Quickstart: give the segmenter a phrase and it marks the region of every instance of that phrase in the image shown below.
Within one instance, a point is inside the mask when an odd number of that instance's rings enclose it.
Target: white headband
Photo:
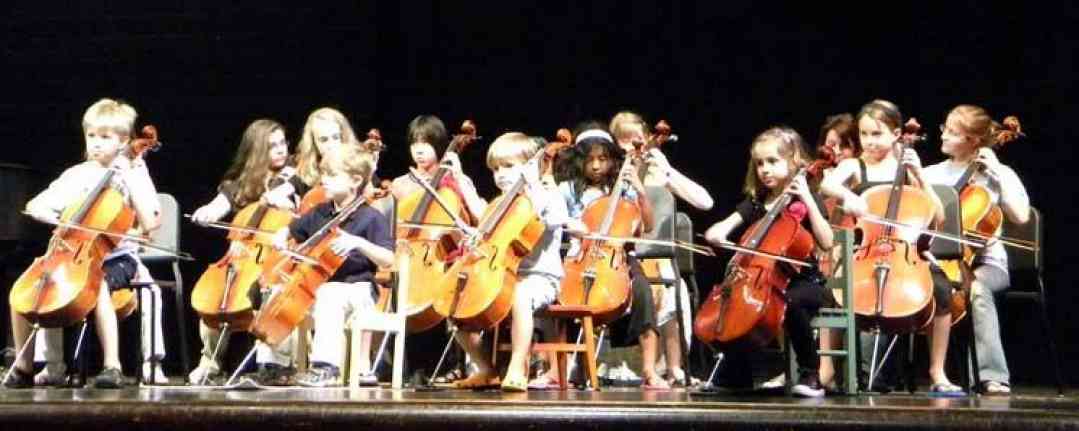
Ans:
[[[611,135],[605,131],[597,129],[592,129],[581,133],[576,137],[575,141],[575,145],[579,145],[583,141],[587,139],[602,139],[608,142],[613,143],[614,141]]]

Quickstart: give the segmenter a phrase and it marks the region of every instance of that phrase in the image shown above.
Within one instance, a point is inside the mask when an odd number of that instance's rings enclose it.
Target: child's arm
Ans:
[[[684,175],[672,166],[662,152],[654,148],[648,152],[650,156],[649,162],[656,167],[661,175],[666,175],[668,179],[667,185],[674,194],[687,202],[696,208],[703,210],[708,210],[713,207],[714,202],[707,190],[694,181]]]
[[[365,256],[374,264],[379,267],[389,267],[393,265],[394,259],[393,244],[388,221],[380,214],[376,214],[365,231],[353,233],[340,229],[337,237],[331,244],[331,250],[340,256],[347,256],[352,250],[356,250]]]
[[[632,163],[627,163],[622,173],[620,181],[627,180],[636,192],[636,200],[640,210],[642,223],[640,232],[644,233],[653,231],[655,225],[654,210],[648,197],[644,186],[641,182],[636,169]]]
[[[821,193],[827,197],[832,197],[840,200],[842,204],[844,212],[857,216],[865,214],[867,210],[864,200],[844,185],[857,173],[859,168],[857,159],[848,159],[839,163],[835,169],[824,177],[820,186]]]
[[[827,219],[821,210],[816,199],[811,192],[804,176],[801,175],[794,178],[788,188],[787,192],[797,196],[807,207],[810,224],[813,235],[818,246],[823,250],[829,250],[833,247],[834,239],[833,231]]]
[[[711,226],[705,233],[705,237],[707,241],[715,245],[728,244],[732,242],[728,240],[729,234],[743,223],[743,219],[738,212],[734,212],[725,219]]]
[[[223,193],[218,193],[214,199],[209,203],[199,208],[192,214],[191,219],[193,222],[204,225],[208,223],[218,221],[227,215],[231,211],[232,207],[228,198]]]
[[[1030,219],[1030,206],[1029,197],[1023,184],[1014,170],[1000,163],[993,151],[988,148],[981,148],[978,152],[977,161],[986,166],[986,173],[990,179],[999,183],[1001,192],[1000,205],[1009,220],[1019,224],[1024,224]]]
[[[121,162],[121,173],[124,182],[129,189],[131,199],[139,224],[145,233],[149,233],[160,227],[162,215],[156,189],[143,159],[139,156],[127,166],[122,166],[126,163]]]
[[[58,221],[65,208],[70,205],[75,197],[74,191],[79,189],[76,166],[66,170],[45,189],[28,201],[25,207],[25,212],[33,218],[42,222],[51,223]]]

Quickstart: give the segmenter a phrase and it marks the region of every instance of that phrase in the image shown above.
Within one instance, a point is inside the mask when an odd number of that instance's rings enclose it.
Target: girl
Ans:
[[[743,191],[747,198],[737,206],[735,212],[706,231],[706,240],[717,245],[730,243],[728,236],[739,226],[749,226],[761,219],[783,194],[791,194],[807,206],[807,217],[801,222],[812,234],[819,249],[830,250],[833,242],[833,233],[817,199],[810,189],[804,175],[794,176],[798,168],[807,163],[802,137],[790,127],[778,126],[764,131],[754,139],[750,152],[751,156]],[[795,350],[799,367],[799,380],[792,390],[797,396],[818,397],[825,395],[818,379],[819,358],[814,345],[813,332],[809,322],[820,307],[833,301],[830,293],[824,287],[824,279],[815,266],[804,270],[791,277],[786,292],[787,305],[784,328]],[[734,354],[730,359],[738,363],[745,355]],[[745,366],[742,376],[752,376]],[[728,366],[727,371],[735,371]]]
[[[559,171],[569,176],[557,186],[568,208],[570,220],[565,231],[574,236],[567,257],[578,255],[581,251],[578,237],[591,233],[581,219],[586,208],[593,202],[610,194],[618,181],[626,181],[631,185],[621,198],[636,203],[641,212],[641,223],[638,233],[652,231],[654,224],[652,209],[634,165],[630,163],[621,169],[626,154],[614,142],[613,138],[597,123],[592,122],[579,128],[573,149],[565,152],[560,162],[565,164]],[[626,317],[618,320],[612,327],[614,345],[628,345],[638,341],[641,348],[643,375],[642,387],[646,389],[667,389],[669,384],[654,371],[658,347],[658,334],[655,322],[655,308],[650,288],[642,274],[637,260],[630,254],[628,262],[631,268],[632,292],[632,304]],[[545,375],[539,377],[529,384],[531,388],[546,388],[557,384],[558,368],[552,354],[549,361],[551,366]]]
[[[673,167],[659,149],[652,147],[645,154],[646,165],[643,184],[648,187],[661,188],[687,202],[692,206],[701,210],[710,210],[713,205],[713,200],[708,191]],[[685,374],[682,365],[682,343],[678,336],[678,325],[674,320],[676,312],[675,294],[676,288],[666,288],[661,293],[662,297],[654,302],[658,303],[656,321],[664,343],[668,380],[672,383],[679,384],[684,381]],[[629,111],[623,111],[616,114],[610,122],[609,129],[619,146],[628,153],[634,152],[636,147],[645,143],[649,134],[648,125],[640,115]],[[672,259],[648,259],[641,262],[643,271],[647,276],[668,279],[678,279],[683,293],[680,299],[684,305],[689,303],[685,281],[680,279]],[[655,224],[660,226],[666,217],[673,217],[675,214],[657,214]],[[688,319],[689,313],[686,313],[684,323],[687,329],[690,325]]]
[[[67,206],[74,204],[94,188],[108,169],[115,169],[116,173],[112,180],[112,187],[124,196],[126,206],[134,209],[136,216],[135,234],[151,232],[159,227],[161,212],[156,190],[143,159],[139,156],[131,160],[122,152],[129,143],[137,114],[134,108],[124,103],[110,99],[101,99],[88,108],[83,117],[86,161],[66,170],[44,190],[27,203],[26,212],[39,221],[56,223]],[[129,240],[121,240],[103,262],[104,282],[91,288],[100,289],[94,319],[103,352],[103,370],[94,381],[95,388],[120,388],[123,380],[118,352],[118,334],[116,317],[109,290],[122,289],[137,278],[149,281],[149,272],[137,259],[137,244]],[[31,374],[34,346],[29,346],[24,354],[16,359],[11,377],[2,384],[8,387],[27,387],[37,384],[56,384],[61,382],[64,374],[61,333],[59,328],[45,329],[49,365],[36,377]],[[12,309],[11,318],[15,345],[22,346],[29,337],[30,323]],[[147,369],[150,378],[157,382],[160,371]],[[160,323],[155,321],[154,330],[160,330]],[[159,345],[155,351],[163,353],[163,346]],[[142,336],[148,338],[148,332]]]
[[[244,132],[236,155],[217,189],[218,193],[211,202],[197,209],[192,216],[192,221],[203,225],[221,220],[227,215],[262,199],[271,206],[283,209],[294,209],[299,199],[298,195],[281,195],[268,192],[295,177],[296,169],[287,165],[289,155],[284,126],[271,119],[258,119],[251,123]],[[220,373],[220,365],[212,355],[221,332],[200,321],[200,337],[203,343],[202,354],[199,364],[188,376],[190,384],[199,384],[208,376],[214,376]],[[228,253],[235,255],[244,251],[242,243],[234,241],[229,244]]]
[[[862,192],[875,185],[891,184],[899,162],[906,166],[912,183],[923,190],[933,203],[935,224],[943,222],[943,210],[939,199],[928,182],[924,181],[920,160],[913,148],[906,148],[898,160],[893,147],[901,135],[902,116],[895,104],[884,100],[875,100],[863,106],[856,117],[863,152],[860,158],[843,160],[821,184],[822,192],[841,201],[843,211],[856,217],[867,214],[866,202],[861,196]],[[930,327],[930,363],[929,372],[932,382],[931,393],[943,396],[957,396],[962,394],[961,388],[951,383],[945,373],[944,364],[948,346],[951,323],[951,286],[943,272],[935,266],[932,271],[934,281],[933,291],[937,310]]]
[[[282,205],[293,195],[303,196],[312,188],[318,185],[320,174],[320,163],[323,156],[328,152],[344,143],[353,144],[358,142],[352,127],[347,118],[337,110],[327,107],[314,110],[307,118],[297,149],[296,175],[287,182],[270,190],[266,197],[267,201],[277,205]]]
[[[931,183],[955,186],[960,192],[967,184],[956,184],[971,163],[977,163],[984,167],[976,172],[968,183],[980,185],[989,190],[994,204],[999,205],[1008,220],[1018,224],[1027,223],[1030,215],[1029,198],[1022,182],[1013,170],[1000,162],[991,148],[1016,137],[993,120],[983,108],[971,105],[959,105],[950,111],[941,130],[942,151],[949,159],[924,169],[925,179]],[[997,395],[1010,393],[1009,373],[1000,338],[999,322],[996,310],[995,295],[1009,287],[1007,255],[1001,243],[997,242],[987,247],[976,249],[972,267],[974,277],[971,287],[971,299],[974,315],[976,348],[981,382],[979,388],[983,393]]]

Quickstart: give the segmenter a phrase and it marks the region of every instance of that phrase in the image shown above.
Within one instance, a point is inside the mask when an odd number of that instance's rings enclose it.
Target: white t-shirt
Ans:
[[[562,258],[560,252],[562,241],[563,227],[569,219],[568,212],[565,202],[557,191],[546,187],[540,187],[528,195],[540,218],[546,227],[543,235],[530,254],[521,263],[518,268],[518,273],[522,275],[535,274],[543,274],[560,280],[564,275]]]
[[[945,161],[923,168],[924,179],[931,184],[949,185],[954,187],[968,167],[970,163],[956,163],[950,160]],[[1007,271],[1007,255],[1003,245],[998,242],[988,247],[977,249],[975,252],[976,260],[997,266]],[[980,171],[972,175],[970,183],[985,187],[989,194],[994,205],[1000,205],[1001,186],[999,182],[993,179],[984,173]],[[1017,176],[1013,170],[1002,164],[998,174],[1003,177],[1012,177],[1015,183],[1020,183]]]

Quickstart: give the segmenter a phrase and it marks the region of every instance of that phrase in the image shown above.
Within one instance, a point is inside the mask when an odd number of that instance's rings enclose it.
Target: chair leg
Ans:
[[[585,370],[590,383],[593,390],[599,390],[598,374],[596,360],[597,362],[593,322],[591,316],[586,316],[581,319],[584,336],[585,347],[586,351],[584,356],[585,366]]]
[[[677,278],[675,280],[675,295],[676,315],[678,332],[677,336],[680,344],[683,367],[684,385],[687,388],[691,386],[691,365],[689,361],[689,349],[690,347],[685,338],[685,330],[684,319],[686,310],[682,305],[683,282]]]
[[[143,302],[141,296],[141,288],[134,288],[135,299],[136,303],[136,321],[137,331],[136,354],[137,358],[136,363],[136,384],[141,386],[144,382],[144,377],[142,372],[145,360],[143,354],[143,333],[144,327],[142,319],[143,313]],[[151,319],[151,333],[153,333],[153,322]]]
[[[557,363],[559,386],[561,390],[567,390],[569,386],[568,377],[568,361],[567,352],[560,350],[555,353],[555,359]],[[556,343],[563,346],[568,342],[567,325],[563,319],[554,319],[554,323],[556,335]]]
[[[176,315],[177,326],[180,338],[180,348],[182,371],[181,375],[185,375],[192,370],[189,351],[190,346],[187,331],[186,305],[184,287],[178,262],[173,262],[173,270],[175,283],[174,288]]]
[[[1046,297],[1043,278],[1039,270],[1037,277],[1039,289],[1038,307],[1040,308],[1041,320],[1043,331],[1048,342],[1050,354],[1054,363],[1054,368],[1058,392],[1058,396],[1064,396],[1064,383],[1061,365],[1061,361],[1048,315]]]

